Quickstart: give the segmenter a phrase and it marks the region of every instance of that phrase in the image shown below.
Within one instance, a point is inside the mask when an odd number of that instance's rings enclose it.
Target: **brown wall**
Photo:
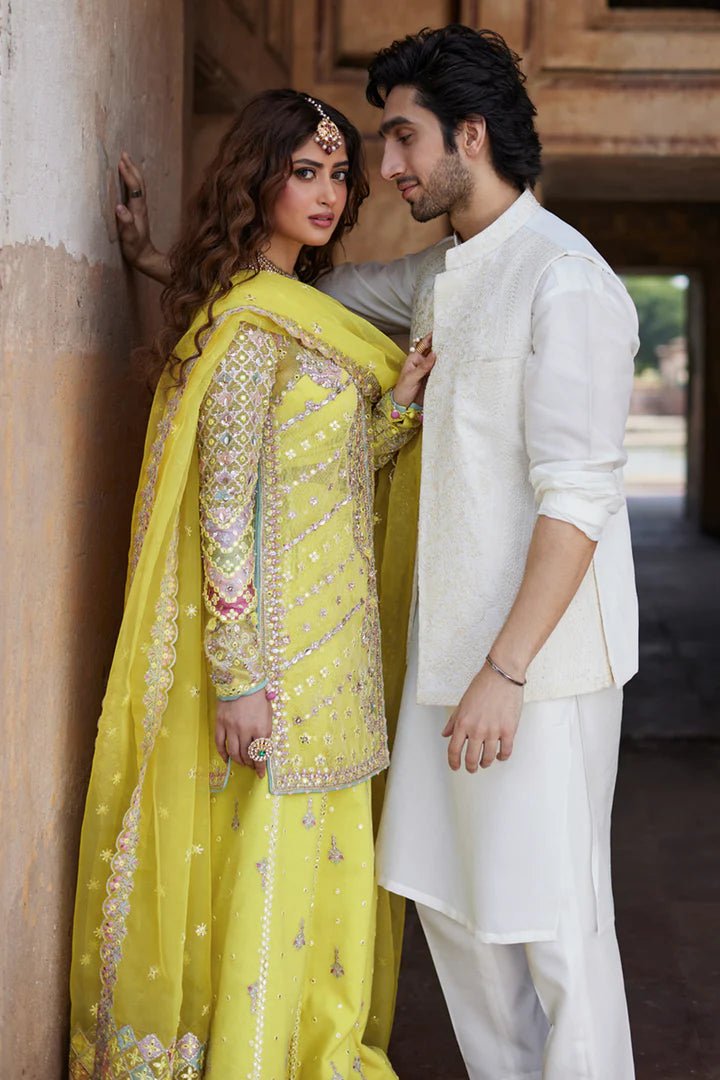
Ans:
[[[121,146],[129,145],[160,180],[155,191],[154,219],[159,242],[166,243],[177,225],[181,179],[183,86],[183,23],[174,0],[151,0],[124,8],[120,21],[113,9],[61,0],[55,5],[33,0],[11,8],[3,2],[0,21],[6,28],[2,99],[3,249],[0,258],[0,395],[3,431],[0,640],[3,733],[0,766],[2,961],[2,1035],[0,1075],[52,1080],[65,1075],[68,968],[78,835],[97,718],[121,610],[131,502],[137,476],[147,402],[145,388],[129,376],[129,349],[148,334],[157,291],[134,280],[122,266],[114,231],[115,165]]]

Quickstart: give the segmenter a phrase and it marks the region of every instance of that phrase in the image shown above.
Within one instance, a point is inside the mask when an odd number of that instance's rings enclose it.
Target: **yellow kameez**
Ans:
[[[100,723],[82,838],[72,971],[71,1077],[128,1080],[225,1080],[235,1076],[257,1080],[355,1080],[395,1076],[381,1047],[368,1046],[370,1030],[386,1045],[394,999],[398,944],[386,895],[376,913],[369,777],[386,765],[387,747],[382,715],[372,543],[371,430],[381,460],[404,442],[411,419],[394,426],[382,394],[395,382],[402,356],[384,336],[308,286],[262,274],[238,285],[218,307],[215,323],[183,389],[162,383],[153,409],[135,514],[127,603]],[[254,518],[275,561],[256,560],[247,545],[248,507],[231,523],[232,543],[219,533],[217,473],[199,461],[197,429],[214,417],[209,404],[229,371],[227,357],[240,350],[247,362],[248,332],[256,347],[259,335],[272,336],[276,350],[267,386],[264,436],[247,440],[246,478],[259,463],[261,496]],[[277,746],[271,791],[248,770],[233,766],[228,777],[213,745],[215,697],[247,692],[266,679],[277,694]],[[317,484],[295,499],[300,475],[338,460],[320,446],[332,432],[351,457],[334,479],[325,508]],[[325,574],[332,604],[317,599],[318,563]],[[373,942],[377,917],[379,965],[373,986]],[[335,691],[315,688],[322,667]],[[320,425],[318,403],[333,398]],[[363,671],[361,683],[345,677],[352,668]],[[340,474],[351,478],[346,491],[338,492]],[[194,326],[180,348],[191,352]],[[257,371],[252,408],[263,380]]]

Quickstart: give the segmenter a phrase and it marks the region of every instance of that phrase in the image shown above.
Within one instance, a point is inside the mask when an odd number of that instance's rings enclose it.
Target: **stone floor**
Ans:
[[[678,499],[637,499],[631,504],[642,616],[642,671],[627,693],[626,734],[621,757],[614,816],[614,868],[618,932],[624,961],[638,1080],[720,1080],[720,742],[706,736],[720,736],[720,544],[698,536],[684,523]],[[410,906],[391,1058],[402,1080],[467,1080],[415,911]]]

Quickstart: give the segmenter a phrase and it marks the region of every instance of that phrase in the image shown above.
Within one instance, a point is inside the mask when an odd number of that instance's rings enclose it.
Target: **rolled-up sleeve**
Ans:
[[[625,504],[620,471],[626,460],[623,444],[632,388],[635,354],[639,345],[635,308],[620,280],[584,256],[567,255],[553,263],[540,282],[533,306],[533,343],[525,378],[525,436],[538,514],[567,521],[597,542],[607,521]]]

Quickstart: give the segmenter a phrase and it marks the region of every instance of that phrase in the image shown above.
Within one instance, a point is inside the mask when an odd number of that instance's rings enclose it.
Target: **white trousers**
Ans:
[[[432,908],[416,904],[470,1080],[633,1080],[635,1075],[622,972],[615,933],[612,927],[599,934],[585,931],[572,903],[562,912],[557,940],[499,945],[482,942],[460,924]]]
[[[416,901],[470,1080],[633,1080],[634,1070],[623,979],[614,927],[610,863],[610,827],[623,694],[612,688],[576,698],[525,705],[511,760],[476,774],[454,773],[447,766],[447,741],[440,736],[448,711],[415,703],[416,644],[413,640],[377,851],[380,884]]]

